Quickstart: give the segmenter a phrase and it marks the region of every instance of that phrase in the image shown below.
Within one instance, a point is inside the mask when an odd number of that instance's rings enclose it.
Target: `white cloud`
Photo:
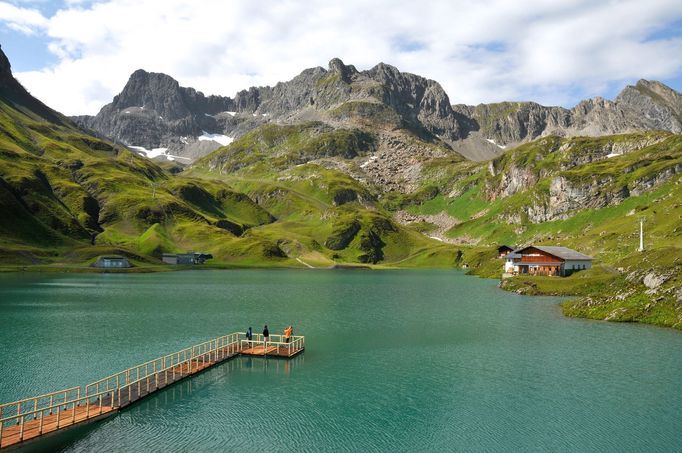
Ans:
[[[8,27],[23,34],[30,35],[35,34],[38,30],[47,26],[48,21],[38,10],[26,8],[18,7],[9,3],[4,2],[0,2],[0,22],[6,23]]]
[[[120,91],[130,74],[137,68],[168,73],[184,84],[211,94],[229,95],[253,85],[271,85],[291,78],[307,67],[322,65],[335,56],[364,70],[382,61],[441,82],[453,102],[479,103],[512,99],[531,99],[550,104],[573,102],[578,96],[598,94],[609,86],[640,78],[668,78],[682,72],[682,38],[664,30],[682,17],[682,2],[671,0],[600,2],[584,0],[510,2],[503,0],[430,1],[392,0],[331,2],[324,0],[270,2],[204,0],[200,3],[177,0],[113,0],[94,4],[73,2],[47,19],[25,13],[30,10],[12,7],[11,21],[2,15],[11,5],[0,3],[0,18],[21,30],[43,29],[51,51],[60,58],[57,65],[17,75],[25,86],[46,103],[68,114],[94,113]]]

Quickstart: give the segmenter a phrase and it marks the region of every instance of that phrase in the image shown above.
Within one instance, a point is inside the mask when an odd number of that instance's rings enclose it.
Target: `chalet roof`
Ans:
[[[557,246],[539,246],[533,245],[514,251],[514,253],[519,253],[524,250],[532,247],[562,259],[567,260],[593,260],[593,258],[569,248],[565,247]]]
[[[505,244],[498,246],[497,250],[508,249],[512,251],[516,249],[515,248],[514,246],[510,246]]]

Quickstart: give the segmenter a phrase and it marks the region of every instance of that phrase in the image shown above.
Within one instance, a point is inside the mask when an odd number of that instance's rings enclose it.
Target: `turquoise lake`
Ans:
[[[411,270],[397,271],[208,270],[149,274],[0,274],[0,403],[90,382],[155,357],[250,326],[258,333],[266,322],[274,334],[293,323],[295,334],[306,335],[306,352],[292,360],[239,357],[165,389],[107,419],[44,444],[43,448],[77,452],[102,451],[241,451],[255,449],[273,451],[617,451],[665,452],[682,450],[682,332],[646,326],[563,318],[556,298],[529,298],[498,290],[496,281],[466,276],[458,271]]]

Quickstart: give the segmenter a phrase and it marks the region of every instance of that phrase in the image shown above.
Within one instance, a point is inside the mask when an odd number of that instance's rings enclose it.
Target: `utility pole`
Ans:
[[[643,226],[644,220],[642,217],[640,220],[640,242],[638,251],[641,252],[642,252],[645,250],[644,245],[644,239]]]

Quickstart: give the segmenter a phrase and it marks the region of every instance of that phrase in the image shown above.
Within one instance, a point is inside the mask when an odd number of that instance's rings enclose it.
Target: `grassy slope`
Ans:
[[[358,129],[332,129],[315,122],[294,126],[267,125],[245,135],[227,147],[220,149],[197,162],[189,173],[196,177],[223,181],[237,190],[246,193],[277,218],[276,222],[251,229],[248,235],[279,243],[289,256],[326,265],[337,263],[364,263],[397,266],[454,266],[456,257],[456,249],[392,222],[390,214],[383,209],[374,190],[340,171],[324,167],[309,161],[332,157],[353,165],[350,160],[374,150],[375,138],[371,133]]]
[[[564,139],[551,137],[522,146],[505,154],[493,163],[497,168],[497,176],[492,176],[487,168],[452,167],[431,199],[408,203],[405,209],[416,214],[432,214],[443,211],[463,221],[448,232],[450,236],[473,238],[479,241],[477,247],[461,247],[463,260],[476,274],[489,277],[500,277],[502,261],[496,258],[494,247],[501,243],[519,245],[531,243],[572,247],[595,257],[595,269],[562,279],[545,277],[515,277],[502,283],[506,289],[531,294],[575,295],[580,297],[563,304],[567,315],[623,321],[636,321],[682,328],[682,245],[682,180],[679,175],[670,175],[682,162],[682,136],[649,133],[609,137]],[[524,216],[510,220],[513,214],[523,212],[526,205],[547,203],[550,180],[558,175],[577,185],[588,185],[593,181],[600,181],[595,197],[644,186],[648,189],[607,207],[572,211],[565,219],[531,224]],[[514,165],[531,169],[539,176],[536,184],[513,195],[490,201],[486,196],[487,190],[497,187],[503,174]],[[622,156],[590,163],[590,155],[610,143],[650,140],[653,136],[664,140]],[[646,274],[662,276],[666,281],[653,292],[642,283]],[[640,217],[646,220],[646,253],[637,252]],[[570,168],[569,162],[579,156],[589,161]],[[662,173],[670,176],[656,180]],[[449,197],[448,192],[455,192],[456,196]]]
[[[218,179],[247,194],[270,212],[277,218],[277,222],[250,229],[247,235],[278,243],[289,255],[309,263],[313,261],[320,265],[363,263],[402,266],[454,266],[456,249],[433,240],[393,222],[389,213],[380,208],[373,193],[359,182],[339,171],[327,169],[315,164],[301,164],[279,172],[263,171],[262,167],[248,168],[225,176],[218,171],[211,171],[200,163],[191,171],[192,175],[206,179]],[[338,194],[353,194],[348,198],[342,198]],[[339,236],[345,236],[345,240],[338,241]]]
[[[0,202],[5,213],[0,220],[0,261],[8,264],[41,266],[55,264],[88,265],[92,260],[91,253],[73,253],[79,250],[99,250],[109,253],[140,256],[139,263],[154,264],[162,252],[199,249],[214,253],[218,261],[254,263],[259,260],[277,265],[287,259],[270,252],[274,245],[252,238],[239,237],[240,231],[273,221],[272,216],[246,196],[232,190],[224,184],[173,177],[151,162],[122,148],[86,135],[68,125],[56,125],[2,103],[0,109]]]
[[[198,250],[214,254],[213,265],[264,266],[330,266],[336,263],[376,263],[401,265],[453,265],[454,249],[392,223],[390,216],[377,207],[375,194],[344,173],[302,163],[312,159],[334,157],[349,159],[373,149],[374,137],[360,130],[334,130],[317,122],[298,126],[268,126],[260,128],[228,148],[225,164],[236,163],[228,177],[199,168],[191,174],[173,176],[152,162],[135,155],[124,148],[88,136],[67,124],[56,125],[5,104],[0,104],[0,204],[9,215],[0,219],[0,262],[23,266],[88,266],[100,254],[120,254],[128,256],[140,269],[156,265],[161,253]],[[335,226],[349,219],[360,226],[344,247],[331,249],[325,245]]]
[[[522,244],[531,243],[566,245],[596,256],[596,268],[565,279],[517,278],[504,282],[508,289],[534,294],[573,294],[581,297],[565,304],[565,313],[602,319],[633,320],[680,327],[680,298],[681,188],[679,175],[657,180],[655,176],[673,172],[682,162],[682,137],[657,133],[635,134],[610,137],[562,139],[550,136],[507,152],[489,165],[441,158],[424,164],[424,187],[411,194],[382,194],[337,170],[325,168],[309,161],[329,157],[354,165],[350,159],[373,151],[376,142],[372,134],[360,129],[334,130],[320,123],[286,126],[266,125],[206,157],[184,175],[174,177],[160,167],[121,148],[86,135],[66,125],[56,125],[0,103],[0,203],[7,214],[0,219],[0,262],[42,266],[57,262],[89,265],[99,254],[124,253],[141,269],[153,268],[162,252],[201,250],[215,254],[217,266],[328,266],[338,263],[374,263],[398,267],[469,265],[479,275],[498,276],[501,266],[492,246],[498,243]],[[612,206],[572,212],[561,220],[530,224],[526,213],[529,206],[547,204],[551,179],[559,176],[577,186],[599,182],[591,196],[600,197],[629,189],[632,196]],[[414,230],[393,223],[390,210],[403,209],[414,214],[435,214],[444,211],[461,221],[448,235],[480,241],[476,247],[457,247],[431,240]],[[530,170],[535,183],[510,196],[490,197],[513,167]],[[615,146],[632,142],[649,145],[623,156],[594,162],[606,146]],[[635,253],[638,217],[647,218],[647,253]],[[649,294],[641,281],[648,274],[663,276],[664,284]],[[633,189],[644,185],[641,195]]]

